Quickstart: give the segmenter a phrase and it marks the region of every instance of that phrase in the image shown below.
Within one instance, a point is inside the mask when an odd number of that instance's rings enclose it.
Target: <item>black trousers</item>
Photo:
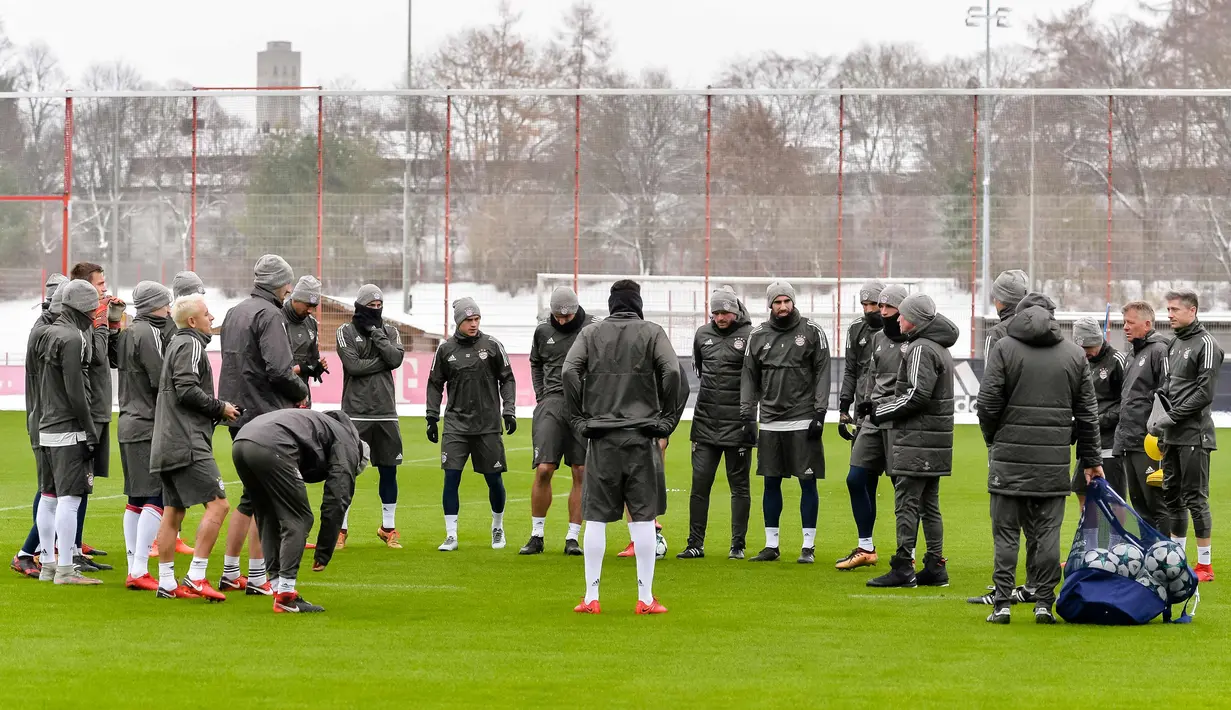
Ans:
[[[750,511],[750,478],[752,454],[751,447],[730,446],[726,447],[699,442],[692,442],[692,479],[689,512],[690,524],[688,546],[703,547],[708,521],[711,493],[720,460],[725,458],[726,475],[731,493],[731,547],[744,549]]]
[[[1021,537],[1025,534],[1027,550],[1027,576],[1026,587],[1033,590],[1037,606],[1050,606],[1055,602],[1056,588],[1061,581],[1060,560],[1060,533],[1064,515],[1066,496],[1039,497],[1008,496],[992,493],[990,504],[994,550],[994,564],[995,604],[997,608],[1010,605],[1010,596],[1016,584],[1016,574]]]
[[[284,459],[268,448],[252,441],[243,440],[233,443],[232,455],[236,470],[252,502],[254,518],[260,533],[267,568],[272,575],[295,581],[300,566],[306,541],[314,522],[314,516],[308,500],[305,484],[300,476],[295,462]]]

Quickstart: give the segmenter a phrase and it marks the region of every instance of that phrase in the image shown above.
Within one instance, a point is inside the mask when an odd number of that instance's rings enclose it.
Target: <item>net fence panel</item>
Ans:
[[[0,299],[40,297],[46,274],[61,271],[62,202],[0,201]]]
[[[64,191],[64,132],[65,100],[57,98],[24,98],[0,98],[0,195],[62,195]]]

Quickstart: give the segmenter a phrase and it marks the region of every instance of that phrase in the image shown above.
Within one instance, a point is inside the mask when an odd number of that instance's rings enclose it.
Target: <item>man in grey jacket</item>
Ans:
[[[506,496],[502,475],[507,468],[501,430],[511,436],[516,430],[516,384],[509,360],[502,343],[480,331],[481,314],[475,299],[464,297],[452,303],[457,332],[438,346],[428,379],[427,396],[427,438],[431,443],[441,443],[441,467],[445,471],[442,498],[447,539],[437,548],[441,551],[455,551],[458,546],[457,520],[460,509],[459,491],[462,471],[470,458],[474,472],[483,475],[487,483],[492,514],[491,542],[493,550],[506,547],[503,518]],[[448,398],[443,439],[438,428],[441,401],[447,388]]]
[[[211,338],[213,317],[200,294],[177,298],[172,307],[172,316],[179,329],[166,349],[159,385],[151,445],[150,472],[161,476],[164,514],[158,536],[159,558],[158,598],[204,598],[208,601],[225,601],[225,596],[207,581],[208,559],[229,508],[221,473],[213,456],[212,441],[215,427],[222,422],[233,422],[242,414],[235,405],[215,398],[211,365],[205,351]],[[177,584],[174,567],[175,541],[187,508],[204,504],[205,510],[197,532],[192,561],[187,576]]]
[[[811,565],[815,560],[815,537],[819,506],[816,480],[825,478],[825,463],[822,432],[830,395],[830,356],[826,334],[818,324],[802,316],[795,306],[795,291],[787,281],[774,281],[766,290],[771,319],[750,331],[741,383],[740,414],[748,437],[757,436],[758,409],[760,417],[757,474],[764,479],[763,510],[765,519],[766,545],[750,562],[766,562],[779,560],[779,525],[783,502],[781,487],[784,478],[797,477],[801,488],[800,511],[804,538],[798,563]]]
[[[123,522],[128,568],[126,587],[133,590],[155,591],[158,583],[148,572],[150,550],[160,528],[163,510],[161,479],[150,471],[151,441],[165,345],[169,342],[168,330],[175,328],[170,316],[171,291],[157,282],[143,280],[134,288],[133,299],[138,317],[120,335],[117,356],[119,383],[119,402],[118,439],[124,475],[124,493],[127,499]]]
[[[1100,324],[1093,317],[1082,317],[1074,323],[1073,334],[1074,340],[1085,353],[1098,405],[1102,464],[1106,480],[1116,493],[1127,500],[1128,493],[1121,460],[1113,455],[1115,433],[1120,417],[1124,372],[1129,358],[1106,342]],[[1073,492],[1077,494],[1080,507],[1084,508],[1084,494],[1088,485],[1083,471],[1078,467],[1074,472],[1072,484]]]
[[[896,385],[896,396],[887,402],[866,402],[862,411],[873,425],[893,423],[893,436],[888,473],[894,480],[897,530],[897,551],[892,559],[890,572],[867,582],[870,587],[948,586],[949,581],[943,549],[943,524],[939,502],[939,479],[950,475],[952,468],[954,414],[953,391],[953,362],[949,350],[957,341],[958,329],[948,318],[938,313],[931,297],[916,293],[900,303],[900,321],[909,345],[901,360]],[[927,544],[922,571],[916,576],[914,569],[914,552],[921,519]]]
[[[295,281],[291,266],[280,256],[268,254],[260,257],[254,267],[254,284],[249,297],[228,311],[224,318],[221,335],[222,362],[219,383],[219,397],[236,405],[242,415],[227,424],[232,439],[247,421],[268,411],[308,405],[308,388],[294,371],[295,364],[282,310],[283,304]],[[227,532],[220,590],[272,596],[272,588],[267,579],[258,533],[251,525],[251,504],[247,495],[241,495]],[[239,559],[246,537],[249,544],[249,573],[246,578],[240,575]]]
[[[1015,269],[1005,271],[999,274],[993,283],[992,290],[993,304],[1001,321],[991,329],[985,339],[984,361],[988,358],[991,350],[998,341],[1006,335],[1009,321],[1014,317],[1017,305],[1027,294],[1028,289],[1029,277],[1024,271]]]
[[[635,551],[638,585],[637,614],[659,614],[667,611],[654,596],[652,588],[655,563],[655,517],[665,511],[658,470],[660,440],[668,438],[680,421],[675,411],[681,385],[678,359],[662,327],[644,320],[639,284],[628,279],[614,282],[608,301],[610,317],[581,331],[568,354],[563,367],[562,378],[569,415],[575,429],[589,441],[586,473],[582,495],[583,517],[586,522],[584,548],[586,591],[582,602],[575,607],[576,613],[600,613],[599,584],[606,545],[606,524],[619,521],[626,507],[631,520],[628,525]]]
[[[325,413],[304,409],[290,409],[271,412],[254,419],[238,434],[232,449],[232,456],[238,475],[252,494],[256,521],[262,529],[275,591],[273,609],[275,613],[323,612],[323,608],[302,599],[296,588],[298,571],[313,518],[305,483],[323,483],[320,528],[315,549],[313,571],[323,571],[332,557],[343,518],[353,496],[355,479],[368,464],[366,458],[367,448],[346,413],[336,410]]]
[[[731,493],[731,540],[728,559],[743,559],[750,508],[750,478],[752,454],[756,442],[748,436],[740,417],[740,400],[744,355],[752,327],[744,306],[730,288],[724,287],[714,291],[710,298],[711,321],[697,330],[693,343],[693,366],[699,385],[690,437],[692,442],[692,478],[689,515],[690,529],[686,548],[676,556],[681,559],[703,558],[711,491],[720,461],[725,458],[726,475]]]
[[[290,296],[283,305],[283,313],[288,338],[291,344],[292,356],[295,363],[293,369],[309,390],[307,407],[311,408],[310,380],[315,379],[318,383],[322,381],[323,375],[329,373],[327,360],[320,355],[319,346],[319,325],[311,310],[319,306],[321,297],[321,282],[312,275],[304,275],[298,280]]]
[[[566,285],[553,290],[550,299],[550,314],[534,331],[529,359],[536,402],[532,425],[534,480],[531,495],[532,529],[531,537],[518,553],[525,555],[542,553],[544,546],[546,516],[552,500],[551,480],[561,461],[570,466],[572,483],[568,499],[569,522],[563,553],[570,556],[579,556],[583,554],[578,541],[581,529],[581,495],[585,458],[585,441],[572,427],[566,412],[561,374],[564,360],[581,329],[595,321],[580,305],[576,293]]]
[[[989,454],[989,487],[994,548],[994,609],[986,621],[998,624],[1009,624],[1021,534],[1025,534],[1027,545],[1028,588],[1033,589],[1035,623],[1054,624],[1051,608],[1060,578],[1060,531],[1070,484],[1070,447],[1075,434],[1078,460],[1088,480],[1103,476],[1097,405],[1085,355],[1076,344],[1064,338],[1054,317],[1054,303],[1044,295],[1032,292],[1020,302],[1006,334],[990,351],[978,397],[978,419]]]
[[[1170,535],[1170,521],[1161,490],[1146,481],[1161,465],[1145,454],[1144,441],[1147,431],[1147,421],[1152,408],[1155,393],[1166,385],[1168,351],[1171,340],[1153,329],[1155,313],[1151,305],[1142,301],[1126,303],[1122,309],[1125,336],[1129,344],[1121,394],[1120,416],[1114,437],[1113,456],[1120,457],[1132,506],[1145,521],[1165,535]]]
[[[338,328],[336,336],[337,352],[343,368],[342,410],[351,418],[360,436],[370,447],[370,462],[378,468],[378,491],[381,502],[382,523],[377,532],[379,538],[388,548],[401,549],[400,535],[396,527],[396,508],[398,499],[397,468],[403,461],[402,440],[396,406],[396,391],[394,373],[403,363],[404,351],[398,328],[383,321],[383,292],[374,284],[365,284],[357,292],[352,319]],[[338,542],[339,549],[345,545],[348,523],[348,515],[343,520]]]
[[[882,329],[883,321],[880,312],[879,296],[884,287],[882,282],[874,279],[863,284],[858,293],[864,316],[850,325],[847,335],[843,378],[839,395],[840,433],[849,433],[846,426],[859,424],[851,417],[851,408],[868,400],[874,386],[868,370],[872,353],[873,336]],[[851,435],[852,445],[855,438]]]
[[[79,585],[98,584],[101,580],[83,576],[75,561],[75,541],[79,525],[78,512],[84,498],[92,492],[94,452],[98,445],[98,430],[90,409],[88,372],[93,359],[93,339],[94,315],[99,306],[99,296],[94,286],[83,280],[74,280],[62,286],[62,313],[44,332],[37,345],[41,365],[39,394],[40,404],[39,442],[44,456],[43,478],[40,482],[41,497],[37,519],[42,560],[40,580]]]
[[[1214,578],[1211,553],[1212,522],[1208,500],[1210,454],[1216,447],[1216,438],[1211,409],[1224,354],[1214,337],[1207,331],[1197,317],[1199,303],[1197,295],[1191,288],[1167,292],[1165,297],[1169,321],[1176,336],[1169,347],[1167,377],[1160,393],[1169,409],[1150,424],[1152,433],[1159,437],[1164,452],[1163,467],[1164,472],[1163,495],[1169,517],[1172,539],[1184,548],[1190,515],[1197,543],[1198,561],[1195,571],[1200,582],[1212,582]]]

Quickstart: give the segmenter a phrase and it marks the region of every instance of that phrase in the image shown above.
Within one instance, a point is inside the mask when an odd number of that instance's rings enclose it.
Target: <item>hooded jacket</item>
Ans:
[[[1224,357],[1223,350],[1198,320],[1188,326],[1178,328],[1168,350],[1168,369],[1162,392],[1171,403],[1170,415],[1175,424],[1165,431],[1161,438],[1162,443],[1172,446],[1194,446],[1209,450],[1216,450],[1216,438],[1211,409],[1218,378]]]
[[[572,320],[563,326],[557,324],[551,316],[540,322],[533,333],[530,353],[529,357],[533,387],[537,402],[541,403],[549,397],[563,397],[562,367],[570,348],[575,341],[581,329],[595,322],[596,318],[585,313],[583,309],[579,309]]]
[[[308,397],[308,386],[291,370],[295,364],[282,311],[282,302],[267,288],[254,286],[248,298],[229,310],[223,321],[221,337],[222,360],[219,387],[221,399],[234,404],[243,411],[239,419],[227,425],[238,429],[255,417],[270,411],[293,407]]]
[[[868,370],[873,383],[873,388],[869,399],[879,405],[895,398],[897,393],[896,386],[900,367],[905,353],[910,347],[907,334],[900,333],[891,337],[886,330],[882,329],[873,334],[870,348],[872,352]],[[877,429],[893,429],[893,421],[885,421],[874,424],[866,416],[861,424],[862,428]]]
[[[290,300],[283,304],[283,313],[287,334],[291,347],[294,364],[299,365],[300,371],[298,376],[308,390],[310,399],[310,378],[320,378],[324,371],[320,364],[319,339],[319,327],[316,319],[310,312],[301,318],[295,311]]]
[[[225,404],[215,397],[211,365],[205,351],[210,338],[194,329],[181,328],[173,338],[164,355],[164,365],[160,377],[151,448],[150,472],[157,473],[183,468],[196,461],[213,458],[212,441],[215,428],[222,416]]]
[[[1088,364],[1097,402],[1099,418],[1101,447],[1104,454],[1110,455],[1121,410],[1121,394],[1124,378],[1124,369],[1128,361],[1127,356],[1105,342],[1097,356],[1088,359]]]
[[[28,336],[24,363],[25,375],[25,403],[27,415],[27,428],[32,448],[39,448],[39,432],[41,412],[41,403],[39,395],[42,360],[39,351],[40,338],[58,317],[45,308],[32,327]]]
[[[163,330],[169,318],[143,315],[137,317],[120,335],[117,352],[119,398],[118,441],[124,444],[152,440],[156,405],[162,371],[164,346]]]
[[[1116,456],[1134,452],[1144,452],[1144,440],[1147,422],[1153,407],[1153,395],[1166,384],[1170,340],[1152,329],[1143,338],[1131,341],[1122,384],[1120,416],[1115,433],[1113,452]]]
[[[385,325],[380,329],[372,329],[365,338],[352,321],[341,325],[336,332],[337,353],[343,369],[342,411],[355,419],[397,421],[396,398],[396,385],[393,374],[404,362],[404,348],[396,326]]]
[[[502,415],[516,415],[516,383],[508,357],[502,344],[496,339],[481,332],[470,338],[459,331],[438,346],[428,379],[426,416],[439,421],[441,401],[447,389],[448,398],[443,432],[467,435],[498,434],[502,431]]]
[[[1068,496],[1071,483],[1071,445],[1076,434],[1077,454],[1082,469],[1101,465],[1098,410],[1084,350],[1063,336],[1054,316],[1054,304],[1042,294],[1031,293],[1019,304],[1016,316],[1008,322],[1007,334],[990,351],[978,397],[978,418],[989,453],[989,492],[1003,495],[1043,497]]]
[[[954,418],[953,361],[948,349],[957,342],[958,330],[955,324],[942,314],[937,314],[932,321],[905,334],[907,346],[901,357],[895,384],[895,397],[880,404],[872,417],[875,424],[891,423],[893,431],[890,476],[923,477],[949,476],[952,468]]]
[[[91,412],[90,404],[89,369],[92,361],[94,341],[91,316],[65,306],[62,313],[42,334],[37,347],[38,355],[41,360],[39,395],[40,402],[39,445],[44,447],[73,445],[83,443],[98,444],[98,429]]]
[[[876,334],[881,332],[882,328],[870,325],[864,317],[850,325],[847,335],[843,379],[839,396],[839,412],[850,413],[851,405],[857,405],[871,398],[874,384],[869,367],[874,345],[873,339]]]
[[[830,357],[827,338],[820,325],[794,311],[780,322],[773,318],[753,329],[749,335],[741,383],[740,415],[742,420],[756,420],[759,406],[761,429],[768,431],[806,430],[814,417],[823,416],[828,407],[831,386]]]
[[[618,312],[581,330],[565,360],[562,375],[567,410],[575,431],[584,437],[596,430],[656,428],[670,434],[678,424],[677,407],[682,386],[679,361],[666,334],[659,325],[643,320],[633,312]]]
[[[989,332],[985,340],[985,344],[984,361],[986,361],[993,347],[1006,335],[1009,324],[1016,312],[1013,307],[1005,307],[998,312],[999,321]]]
[[[740,402],[744,355],[752,328],[746,314],[740,312],[731,327],[725,330],[718,328],[712,320],[697,330],[693,344],[693,367],[700,383],[694,411],[690,437],[692,441],[726,447],[747,445],[740,416]]]
[[[109,328],[106,324],[92,328],[93,343],[91,359],[88,372],[91,414],[96,424],[109,424],[112,417],[112,408],[113,390],[111,368],[118,366],[118,344],[122,330]]]

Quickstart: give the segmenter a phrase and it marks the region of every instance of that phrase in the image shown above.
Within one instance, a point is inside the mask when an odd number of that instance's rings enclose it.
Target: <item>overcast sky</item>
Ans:
[[[188,2],[168,0],[59,0],[53,4],[16,0],[0,0],[0,19],[17,45],[41,40],[52,47],[73,83],[92,62],[123,59],[154,81],[182,80],[197,85],[250,85],[255,82],[256,54],[270,40],[290,41],[302,53],[304,81],[323,84],[347,76],[362,88],[392,88],[404,70],[407,2],[400,0],[219,0]],[[634,72],[649,66],[667,67],[678,86],[701,87],[710,82],[728,60],[761,52],[842,54],[865,42],[912,41],[932,57],[982,51],[984,30],[965,27],[964,16],[972,0],[610,0],[593,2],[608,20],[616,42],[616,65]],[[444,37],[466,27],[489,22],[496,17],[497,0],[414,0],[414,43],[416,55],[433,51]],[[1013,11],[1013,28],[993,31],[993,47],[1025,42],[1025,28],[1034,16],[1048,16],[1078,4],[1078,0],[1020,0]],[[522,31],[529,36],[550,37],[572,0],[512,0],[512,7],[523,15]],[[1135,7],[1135,0],[1097,0],[1101,15]]]

